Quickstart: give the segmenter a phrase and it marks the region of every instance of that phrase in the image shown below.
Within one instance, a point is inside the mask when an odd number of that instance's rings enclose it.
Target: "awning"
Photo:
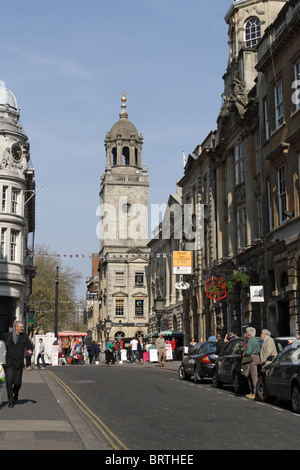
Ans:
[[[183,332],[169,330],[165,330],[160,332],[163,336],[183,336]]]
[[[157,338],[159,334],[162,334],[164,336],[174,336],[174,337],[179,336],[183,336],[183,334],[185,333],[171,330],[163,330],[165,331],[157,332],[156,332],[145,334],[145,338]]]
[[[87,336],[87,332],[70,331],[60,331],[62,332],[58,332],[58,337],[69,336],[75,336],[79,337],[80,336]]]

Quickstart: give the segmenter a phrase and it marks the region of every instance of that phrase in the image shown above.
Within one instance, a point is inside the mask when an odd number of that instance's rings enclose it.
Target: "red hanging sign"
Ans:
[[[209,278],[206,282],[206,296],[211,299],[218,300],[219,300],[226,297],[227,296],[226,285],[224,278]]]

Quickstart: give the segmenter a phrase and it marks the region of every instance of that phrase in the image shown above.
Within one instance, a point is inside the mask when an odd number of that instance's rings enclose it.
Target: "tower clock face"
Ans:
[[[16,162],[20,162],[22,158],[22,149],[19,143],[14,143],[11,148],[11,153],[13,158]]]

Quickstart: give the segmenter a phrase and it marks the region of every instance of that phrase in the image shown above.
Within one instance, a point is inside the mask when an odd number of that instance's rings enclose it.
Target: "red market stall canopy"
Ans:
[[[58,337],[71,336],[80,337],[78,336],[84,337],[88,336],[86,332],[70,331],[60,331],[62,332],[58,332]]]

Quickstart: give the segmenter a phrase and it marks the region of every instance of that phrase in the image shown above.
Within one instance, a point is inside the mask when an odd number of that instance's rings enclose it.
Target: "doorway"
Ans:
[[[9,332],[9,328],[12,328],[15,317],[16,307],[16,301],[9,297],[0,297],[0,340],[2,340],[5,333]]]
[[[279,336],[290,336],[290,328],[289,307],[289,302],[287,301],[279,301],[278,304],[278,330]]]

